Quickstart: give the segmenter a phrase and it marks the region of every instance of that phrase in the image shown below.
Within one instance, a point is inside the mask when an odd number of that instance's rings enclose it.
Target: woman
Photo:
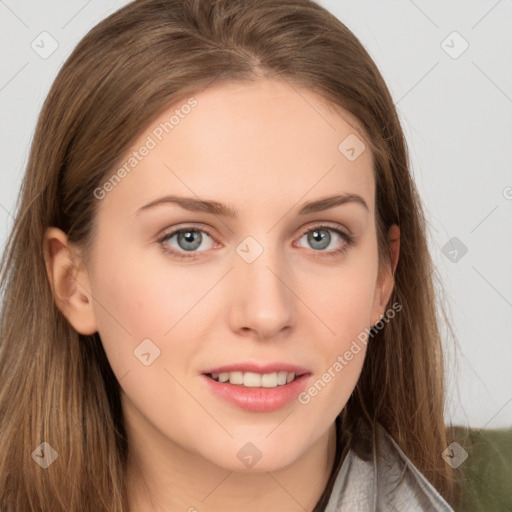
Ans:
[[[410,175],[404,138],[391,96],[377,68],[358,40],[339,20],[310,0],[180,0],[135,0],[97,25],[79,43],[58,74],[40,115],[23,184],[18,212],[2,265],[3,304],[0,353],[2,449],[0,507],[9,512],[33,511],[290,510],[450,510],[458,495],[452,471],[441,455],[447,444],[443,413],[443,362],[422,207]]]

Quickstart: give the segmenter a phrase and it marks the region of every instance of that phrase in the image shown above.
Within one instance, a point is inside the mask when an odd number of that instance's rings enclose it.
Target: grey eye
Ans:
[[[201,244],[210,238],[210,245],[206,249],[211,248],[214,244],[209,234],[202,230],[185,228],[186,229],[180,229],[166,235],[161,241],[176,251],[193,252],[205,252],[203,251],[196,251]],[[171,243],[175,237],[176,238],[176,242]],[[204,236],[208,237],[205,240]]]
[[[194,250],[201,245],[202,240],[202,236],[201,232],[197,231],[188,230],[176,233],[177,237],[177,242],[180,248],[186,251],[190,251]]]
[[[312,248],[319,249],[324,249],[329,246],[331,239],[330,229],[315,229],[307,232],[307,239]]]

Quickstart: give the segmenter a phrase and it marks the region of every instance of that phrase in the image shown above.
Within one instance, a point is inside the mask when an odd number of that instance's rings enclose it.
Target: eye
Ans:
[[[193,259],[198,258],[203,251],[196,251],[206,239],[211,241],[204,250],[211,249],[215,244],[209,231],[205,228],[201,229],[191,226],[187,226],[172,231],[163,235],[158,241],[163,251],[178,259]],[[354,243],[354,236],[339,229],[325,224],[321,224],[309,229],[304,232],[299,239],[307,238],[307,242],[314,250],[315,256],[329,257],[338,255],[344,252]],[[333,241],[335,246],[334,250],[328,251],[324,250],[330,246]],[[174,238],[176,246],[171,243]]]
[[[161,238],[158,241],[164,251],[182,259],[189,258],[193,258],[197,257],[196,253],[205,251],[195,251],[204,241],[206,237],[211,241],[210,245],[205,248],[207,249],[211,248],[214,244],[210,234],[207,230],[190,227],[185,227],[170,232],[166,234]],[[177,248],[170,243],[174,237]]]
[[[309,229],[303,233],[299,240],[300,240],[306,237],[307,243],[317,252],[326,252],[321,256],[334,256],[339,254],[345,252],[354,241],[353,235],[347,233],[337,228],[327,225],[319,225]],[[325,251],[325,249],[329,247],[333,241],[335,246],[333,251]]]

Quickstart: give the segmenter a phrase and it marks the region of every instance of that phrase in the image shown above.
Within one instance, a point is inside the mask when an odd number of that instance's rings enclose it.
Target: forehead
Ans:
[[[293,85],[286,81],[261,79],[255,82],[219,84],[184,99],[168,108],[146,127],[119,164],[129,172],[107,196],[107,203],[127,208],[131,214],[145,201],[155,199],[156,194],[175,193],[212,198],[221,202],[237,205],[237,210],[243,210],[243,206],[279,203],[282,209],[287,204],[335,193],[356,193],[363,196],[372,210],[374,201],[372,156],[358,119],[339,107],[334,107],[313,91]]]

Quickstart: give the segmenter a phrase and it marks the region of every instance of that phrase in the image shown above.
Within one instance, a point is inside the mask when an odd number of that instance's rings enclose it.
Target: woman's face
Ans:
[[[270,471],[285,467],[306,454],[329,431],[356,385],[366,352],[360,336],[381,317],[392,289],[390,279],[378,276],[375,194],[371,155],[363,135],[313,93],[279,81],[261,80],[250,84],[224,84],[203,91],[163,112],[142,134],[119,166],[126,169],[96,192],[100,205],[96,220],[98,228],[90,266],[79,281],[91,299],[89,309],[82,312],[100,336],[111,366],[121,385],[123,408],[131,438],[147,439],[147,450],[180,449],[232,471]],[[326,200],[353,194],[351,201]]]

